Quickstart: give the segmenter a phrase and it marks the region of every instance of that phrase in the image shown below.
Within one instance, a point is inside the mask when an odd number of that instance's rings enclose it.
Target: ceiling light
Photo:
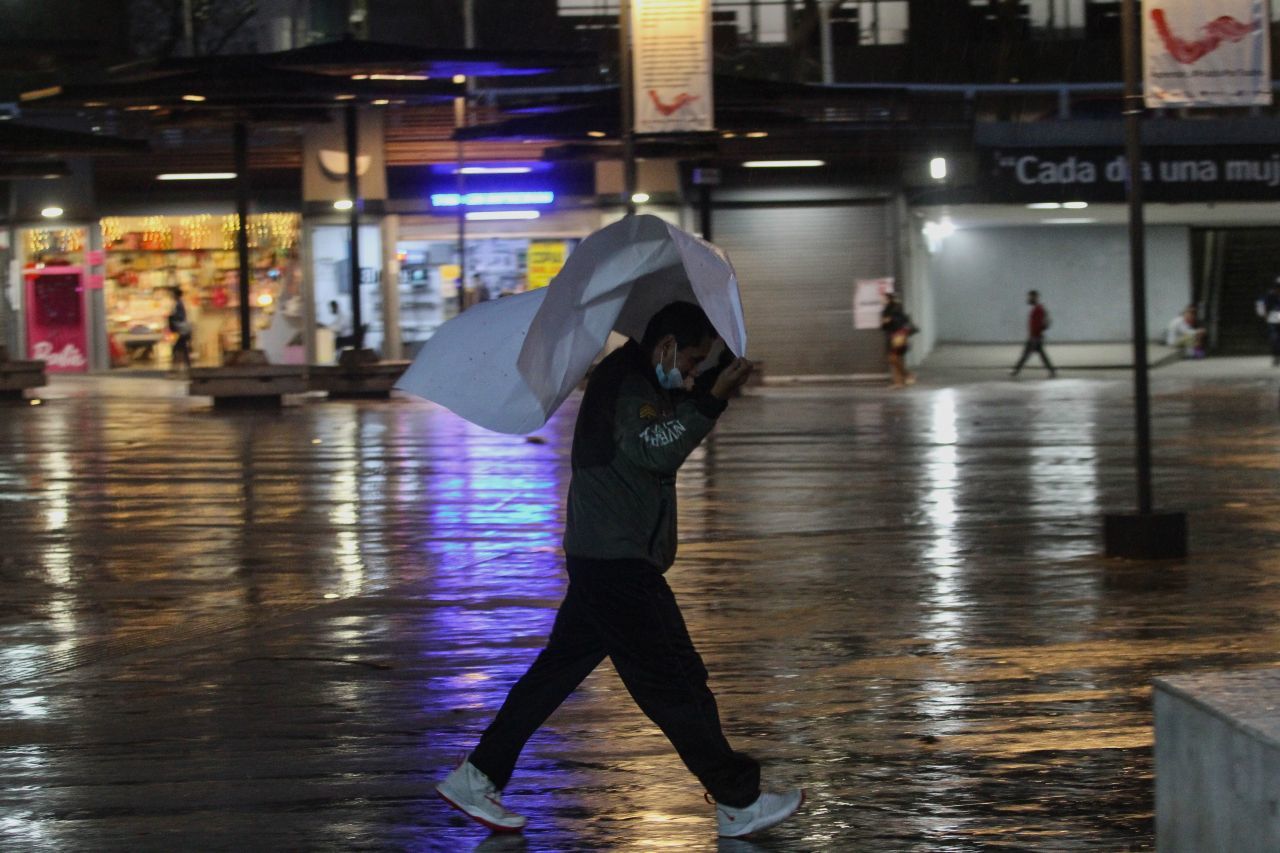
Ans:
[[[945,157],[935,157],[930,162],[930,176],[935,180],[945,180],[948,174],[948,163]]]
[[[1050,218],[1042,220],[1043,224],[1058,225],[1076,225],[1093,224],[1099,221],[1095,218]]]
[[[433,207],[456,207],[461,203],[466,206],[484,207],[489,206],[545,205],[554,203],[555,197],[554,191],[522,191],[518,192],[472,192],[460,197],[458,193],[436,193],[429,196]]]
[[[428,75],[414,74],[372,74],[366,79],[385,81],[424,81],[429,80]]]
[[[206,101],[207,100],[206,96],[195,94],[185,94],[180,98],[184,101],[197,103]]]
[[[820,167],[825,165],[825,161],[821,160],[760,160],[758,161],[746,161],[742,165],[747,168],[805,168]]]
[[[1089,203],[1082,201],[1073,201],[1071,202],[1067,202],[1062,205],[1063,208],[1075,210],[1086,209],[1089,207]]]
[[[749,132],[745,135],[749,138],[764,138],[768,136],[767,132],[758,131],[756,132]]]
[[[737,134],[733,132],[725,132],[721,134],[721,138],[728,139],[736,138]]]
[[[1057,210],[1062,208],[1062,204],[1057,202],[1043,202],[1041,203],[1031,203],[1026,205],[1026,209],[1037,210]]]
[[[646,203],[650,200],[650,196],[648,193],[640,192],[636,192],[631,197],[631,201],[636,204],[642,204]]]
[[[348,199],[334,201],[333,206],[335,209],[343,211],[350,210],[354,207],[353,200]]]
[[[515,210],[511,211],[475,211],[467,212],[465,219],[473,221],[525,220],[534,220],[540,218],[540,212],[535,210]]]
[[[451,81],[455,84],[462,84],[466,83],[467,77],[463,74],[454,74]]]
[[[390,103],[390,99],[376,99],[372,101],[372,105],[380,105],[378,106],[387,105]]]
[[[41,210],[41,215],[46,218],[60,218],[64,213],[63,208],[56,206],[49,206]]]
[[[356,96],[353,94],[340,94],[335,96],[335,100],[340,101],[347,101],[354,100]]]
[[[368,80],[371,75],[365,74],[353,74],[350,79],[357,81],[364,80]]]
[[[587,136],[595,138],[603,138],[607,136],[605,132],[596,130],[592,130],[587,132]]]
[[[157,175],[157,180],[164,181],[209,180],[229,180],[237,178],[237,172],[194,172],[192,173],[162,173]]]
[[[923,228],[924,235],[932,239],[943,240],[955,234],[956,227],[951,219],[947,218],[937,221],[930,221],[925,224]]]
[[[532,167],[526,166],[468,166],[454,169],[452,173],[468,175],[473,174],[523,174],[532,172]]]

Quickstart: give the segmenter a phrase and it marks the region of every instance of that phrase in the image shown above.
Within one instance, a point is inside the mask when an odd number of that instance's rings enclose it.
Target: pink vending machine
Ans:
[[[51,266],[26,270],[26,319],[28,358],[45,361],[48,372],[86,372],[88,365],[85,294],[82,268],[78,266]]]

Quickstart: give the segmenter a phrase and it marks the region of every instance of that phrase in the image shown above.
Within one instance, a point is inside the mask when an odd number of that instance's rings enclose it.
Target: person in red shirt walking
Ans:
[[[1030,290],[1027,296],[1027,301],[1031,308],[1028,319],[1028,337],[1021,356],[1009,375],[1016,377],[1027,360],[1033,352],[1038,354],[1051,378],[1056,377],[1056,370],[1045,352],[1043,344],[1044,332],[1049,328],[1050,319],[1047,311],[1039,301],[1039,293],[1035,290]]]

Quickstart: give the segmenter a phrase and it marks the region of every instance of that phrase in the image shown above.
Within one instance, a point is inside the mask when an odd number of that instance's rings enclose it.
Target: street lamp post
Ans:
[[[1185,513],[1154,513],[1152,488],[1149,387],[1149,368],[1147,354],[1145,229],[1141,132],[1144,107],[1141,83],[1140,29],[1139,0],[1124,0],[1122,11],[1122,48],[1125,84],[1125,138],[1129,219],[1131,293],[1134,358],[1134,397],[1136,442],[1137,514],[1108,514],[1104,520],[1105,549],[1108,556],[1149,559],[1186,557],[1187,552],[1187,521]]]
[[[637,206],[634,197],[637,187],[637,170],[635,152],[633,65],[631,22],[631,0],[620,0],[619,24],[620,40],[621,124],[624,164],[624,198],[627,216],[636,214]]]
[[[248,224],[250,201],[248,138],[248,125],[243,119],[235,123],[233,134],[234,158],[236,174],[236,193],[237,227],[236,241],[238,266],[239,322],[241,343],[240,350],[245,351],[252,349],[251,310],[251,267],[249,255]]]
[[[347,193],[351,205],[348,211],[351,303],[352,333],[355,348],[359,352],[363,347],[363,332],[359,238],[359,217],[361,202],[359,193],[358,154],[358,121],[356,104],[353,100],[345,108],[345,138],[347,153]]]

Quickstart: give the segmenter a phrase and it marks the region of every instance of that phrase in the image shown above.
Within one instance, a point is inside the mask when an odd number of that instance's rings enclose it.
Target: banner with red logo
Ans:
[[[636,133],[646,133],[709,131],[714,129],[712,82],[711,0],[631,0],[631,34],[633,57],[633,84]]]
[[[1269,7],[1267,0],[1141,0],[1145,75],[1145,102],[1148,107],[1268,106],[1273,100],[1270,70]]]

